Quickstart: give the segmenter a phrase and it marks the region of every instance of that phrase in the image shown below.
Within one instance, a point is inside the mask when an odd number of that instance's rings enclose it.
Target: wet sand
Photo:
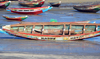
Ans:
[[[74,56],[60,55],[45,55],[41,54],[43,55],[35,54],[29,54],[25,53],[27,54],[21,53],[4,53],[0,54],[0,59],[34,59],[32,58],[37,59],[100,59],[100,57],[98,56],[76,56],[78,55]]]
[[[10,59],[14,59],[12,58],[17,59],[31,59],[33,58],[38,59],[42,58],[40,59],[47,59],[45,58],[50,59],[58,59],[56,58],[61,59],[67,59],[65,58],[73,59],[71,58],[78,59],[85,59],[83,58],[90,59],[95,59],[93,58],[98,59],[100,58],[100,43],[98,42],[93,42],[84,40],[80,41],[39,41],[24,39],[16,39],[12,38],[14,39],[0,39],[0,59],[7,59],[5,58]]]
[[[39,59],[76,59],[74,58],[79,59],[100,59],[100,42],[94,40],[98,39],[99,41],[100,37],[90,38],[91,41],[87,41],[90,39],[79,41],[39,41],[24,39],[14,39],[17,37],[12,36],[12,38],[5,38],[7,37],[11,37],[10,35],[2,34],[0,34],[0,59],[34,59],[32,58]],[[65,9],[55,8],[47,12],[43,13],[39,15],[28,15],[29,17],[23,21],[26,22],[49,22],[51,18],[52,19],[57,19],[59,23],[60,22],[64,22],[81,21],[91,20],[95,19],[93,20],[100,18],[100,12],[94,13],[87,13],[77,12],[76,10],[72,9]],[[12,13],[5,10],[0,10],[0,29],[1,27],[1,26],[11,24],[20,23],[16,21],[8,21],[2,17],[3,14],[12,15],[20,15],[18,14]],[[11,7],[18,7],[17,3],[12,3],[13,4],[9,6]],[[49,4],[45,4],[44,6],[48,5]],[[53,0],[55,1],[57,0]]]
[[[52,1],[53,2],[61,1],[63,3],[76,3],[89,2],[100,2],[100,0],[45,0],[48,2]]]

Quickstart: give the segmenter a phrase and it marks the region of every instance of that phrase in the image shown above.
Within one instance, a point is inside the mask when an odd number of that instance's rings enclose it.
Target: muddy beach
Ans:
[[[26,39],[8,35],[0,33],[0,59],[34,59],[32,58],[39,59],[67,59],[67,58],[70,59],[85,59],[83,58],[90,59],[100,59],[100,36],[98,37],[91,38],[79,41],[38,41]],[[67,8],[61,7],[59,8],[54,8],[49,11],[48,11],[44,13],[42,13],[38,15],[28,15],[29,17],[23,21],[21,22],[50,22],[51,19],[55,19],[59,22],[68,22],[81,21],[85,21],[89,20],[94,22],[95,21],[96,23],[100,23],[100,11],[96,13],[87,13],[79,12],[75,10],[71,7],[72,8]],[[20,15],[22,14],[17,14],[9,12],[5,10],[2,10],[1,8],[0,13],[0,28],[4,25],[14,24],[17,23],[21,23],[18,21],[9,21],[3,18],[2,15]],[[21,7],[23,6],[19,6],[17,2],[16,3],[12,3],[9,7]],[[50,4],[46,3],[48,4],[44,4],[44,6],[48,6]],[[62,6],[65,5],[67,4],[63,4]],[[64,2],[66,0],[62,1]]]

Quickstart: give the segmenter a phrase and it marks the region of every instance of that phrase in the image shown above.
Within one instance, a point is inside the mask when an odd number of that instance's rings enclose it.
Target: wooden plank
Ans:
[[[44,28],[44,24],[42,28],[42,33],[41,33],[43,36]]]
[[[72,25],[70,23],[69,31],[69,35],[71,35],[71,27]]]
[[[85,33],[85,26],[87,25],[83,25],[83,33]]]
[[[35,25],[33,25],[32,32],[33,35],[34,33],[34,31]]]
[[[98,28],[98,25],[96,25],[96,32]]]
[[[63,31],[63,35],[65,35],[65,25],[64,23]]]

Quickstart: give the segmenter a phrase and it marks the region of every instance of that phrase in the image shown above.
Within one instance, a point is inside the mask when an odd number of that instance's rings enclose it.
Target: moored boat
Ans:
[[[22,23],[10,25],[3,26],[2,29],[8,33],[16,36],[27,38],[35,40],[72,40],[70,41],[75,40],[79,40],[93,37],[98,36],[100,35],[100,24],[93,23],[89,23],[75,22],[24,22],[26,23]]]
[[[11,16],[3,15],[4,18],[8,20],[20,21],[24,20],[25,19],[29,17],[27,16]]]
[[[35,1],[19,1],[19,4],[23,6],[32,7],[40,7],[44,4],[45,0],[39,0]]]
[[[84,6],[80,5],[77,5],[73,6],[73,8],[81,12],[90,12],[95,13],[99,11],[100,9],[100,4],[96,5],[82,5]]]
[[[59,7],[61,5],[61,1],[57,2],[50,2],[50,5],[54,7]]]
[[[11,2],[12,1],[2,1],[4,2],[0,2],[0,8],[4,8],[8,7]]]
[[[53,8],[49,6],[44,6],[46,7],[42,7],[30,8],[7,8],[7,11],[10,11],[14,13],[23,14],[31,14],[36,15],[47,11]]]

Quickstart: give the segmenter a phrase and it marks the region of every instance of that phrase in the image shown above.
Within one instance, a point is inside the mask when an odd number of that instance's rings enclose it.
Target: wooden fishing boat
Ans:
[[[8,7],[11,2],[12,1],[2,1],[4,2],[0,2],[0,8],[4,8]]]
[[[39,0],[35,1],[19,1],[19,4],[23,6],[32,7],[40,7],[44,4],[45,0]]]
[[[50,2],[50,5],[54,7],[59,7],[61,5],[61,1],[57,2]]]
[[[93,23],[89,23],[75,22],[27,22],[23,23],[15,24],[3,26],[2,29],[8,33],[16,36],[21,37],[27,38],[35,40],[72,40],[70,41],[75,40],[79,40],[93,37],[98,36],[100,35],[100,24]]]
[[[90,12],[95,13],[99,11],[100,9],[100,4],[96,5],[82,5],[84,6],[78,5],[74,6],[73,8],[81,12]]]
[[[14,13],[23,14],[32,14],[36,15],[47,11],[53,8],[49,6],[45,6],[47,7],[42,7],[30,8],[8,8],[7,11],[10,11]]]
[[[8,20],[20,21],[24,20],[25,19],[29,17],[27,16],[11,16],[3,15],[4,18]]]

